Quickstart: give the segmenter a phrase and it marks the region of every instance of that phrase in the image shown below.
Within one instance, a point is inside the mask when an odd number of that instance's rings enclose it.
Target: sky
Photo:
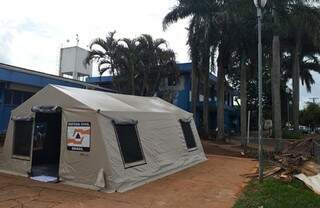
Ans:
[[[186,44],[187,34],[186,28],[188,24],[188,20],[184,20],[170,26],[166,32],[162,31],[162,19],[176,3],[176,0],[94,0],[87,1],[81,0],[57,0],[53,1],[45,0],[30,0],[26,1],[18,0],[2,1],[0,16],[0,62],[31,69],[52,74],[58,74],[59,51],[61,47],[74,46],[76,43],[76,34],[78,34],[80,39],[79,46],[86,48],[91,40],[98,37],[104,38],[108,32],[116,30],[118,38],[126,37],[133,38],[145,33],[150,34],[155,38],[163,38],[167,40],[169,44],[168,46],[176,52],[177,61],[181,63],[190,61],[188,53],[188,48]],[[301,106],[311,97],[317,97],[320,90],[320,76],[315,74],[316,85],[313,86],[312,93],[308,94],[303,86],[301,86]],[[98,73],[94,71],[94,76]]]

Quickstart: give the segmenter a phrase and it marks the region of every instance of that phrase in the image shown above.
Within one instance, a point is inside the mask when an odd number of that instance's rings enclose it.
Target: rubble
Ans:
[[[272,165],[269,169],[264,172],[264,177],[273,176],[280,179],[284,181],[290,181],[295,177],[293,176],[301,173],[307,176],[314,176],[320,173],[320,165],[316,161],[316,157],[318,153],[320,157],[320,151],[315,153],[315,145],[320,145],[320,136],[313,135],[303,139],[293,142],[286,147],[281,153],[275,154],[273,158]],[[257,177],[259,174],[253,174],[247,177]]]
[[[315,155],[318,153],[315,153],[315,147],[320,141],[319,137],[310,137],[292,143],[285,148],[280,154],[276,154],[274,157],[275,164],[277,167],[281,167],[282,171],[281,172],[280,178],[287,178],[291,175],[302,173],[307,176],[311,176],[316,175],[320,172],[320,165],[315,162]]]

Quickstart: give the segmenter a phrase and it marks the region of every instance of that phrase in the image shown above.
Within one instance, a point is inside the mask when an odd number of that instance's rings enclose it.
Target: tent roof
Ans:
[[[84,104],[90,108],[95,110],[108,111],[120,111],[143,112],[163,112],[180,113],[184,114],[189,113],[157,97],[147,97],[127,95],[100,91],[83,89],[56,85],[49,85],[78,101]]]

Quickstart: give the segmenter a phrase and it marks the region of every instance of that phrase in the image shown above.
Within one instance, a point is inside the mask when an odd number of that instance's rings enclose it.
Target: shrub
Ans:
[[[282,134],[283,139],[301,139],[303,135],[303,132],[299,131],[300,132],[296,132],[293,130],[291,130],[287,128],[284,128]]]

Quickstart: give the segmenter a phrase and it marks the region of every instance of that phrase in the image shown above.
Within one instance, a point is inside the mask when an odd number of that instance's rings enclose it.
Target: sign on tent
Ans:
[[[90,122],[68,122],[67,125],[67,148],[68,150],[89,152],[90,151],[91,135],[91,127]]]

